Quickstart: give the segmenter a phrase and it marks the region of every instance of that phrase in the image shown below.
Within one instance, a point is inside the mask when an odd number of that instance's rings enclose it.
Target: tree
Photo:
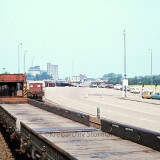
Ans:
[[[146,85],[150,85],[151,83],[151,76],[146,76],[148,75],[144,76],[136,76],[132,78],[127,79],[129,80],[129,85],[136,85],[144,83]],[[154,75],[152,76],[153,80],[153,84],[160,84],[160,75]]]
[[[41,80],[52,79],[52,76],[48,75],[47,72],[42,72],[44,73],[38,74],[36,75],[35,80]]]
[[[103,75],[102,79],[105,80],[109,81],[108,82],[108,84],[117,84],[122,83],[122,76],[123,75],[119,74],[110,73],[108,74]]]
[[[52,76],[48,75],[47,72],[44,72],[40,74],[36,74],[36,76],[33,76],[29,73],[27,73],[27,80],[29,78],[33,78],[33,80],[41,80],[52,79]]]

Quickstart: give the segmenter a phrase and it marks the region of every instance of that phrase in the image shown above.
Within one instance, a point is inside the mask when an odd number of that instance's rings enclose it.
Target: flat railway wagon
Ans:
[[[20,146],[16,149],[21,153],[26,154],[33,159],[46,160],[83,160],[94,159],[98,160],[102,159],[111,160],[126,160],[131,159],[160,160],[160,140],[159,133],[148,131],[138,128],[136,128],[111,121],[104,119],[100,120],[80,112],[78,112],[50,104],[33,100],[29,100],[29,103],[23,104],[1,104],[0,109],[0,121],[6,129],[10,136],[13,141],[18,139],[20,142]],[[93,127],[99,124],[101,128]]]

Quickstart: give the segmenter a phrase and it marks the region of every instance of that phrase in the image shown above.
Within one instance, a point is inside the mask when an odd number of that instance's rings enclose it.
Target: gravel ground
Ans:
[[[15,158],[14,158],[10,149],[8,145],[5,140],[4,136],[3,135],[3,130],[2,132],[3,128],[1,126],[0,128],[0,160],[15,160]]]
[[[16,151],[17,148],[19,148],[19,142],[11,142],[10,137],[6,132],[4,128],[3,128],[1,124],[0,125],[0,160],[29,160],[27,156],[26,158],[26,155],[23,154],[21,155],[17,152]]]

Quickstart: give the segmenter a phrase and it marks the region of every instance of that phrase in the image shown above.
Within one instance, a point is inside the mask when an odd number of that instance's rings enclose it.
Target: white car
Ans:
[[[121,84],[116,84],[114,87],[114,89],[119,90],[123,87],[122,86]]]
[[[130,89],[130,92],[133,93],[140,93],[140,89],[138,88],[134,88],[134,87]]]

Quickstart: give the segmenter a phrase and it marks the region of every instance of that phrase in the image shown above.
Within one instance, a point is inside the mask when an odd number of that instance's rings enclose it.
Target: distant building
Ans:
[[[36,74],[40,74],[41,73],[40,66],[36,65],[38,66],[31,67],[29,68],[28,73],[32,74],[30,75],[32,76],[36,76]]]
[[[58,65],[52,65],[51,63],[47,63],[47,71],[48,75],[52,76],[53,80],[58,80],[59,79],[58,76]]]
[[[72,80],[70,81],[76,82],[80,82],[80,76],[72,76]]]
[[[86,75],[85,74],[81,74],[79,75],[80,77],[80,81],[83,82],[87,79]]]

